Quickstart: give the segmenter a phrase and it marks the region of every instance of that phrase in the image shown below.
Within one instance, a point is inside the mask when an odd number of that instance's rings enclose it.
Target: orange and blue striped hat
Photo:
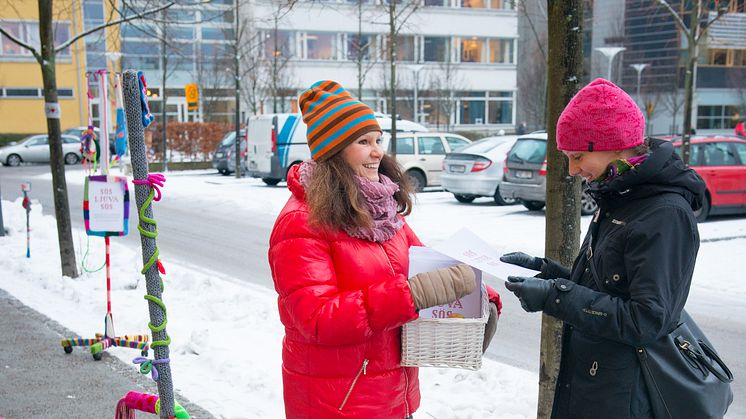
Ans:
[[[303,115],[303,119],[307,126],[307,139],[313,161],[324,161],[340,151],[354,140],[367,133],[374,131],[382,131],[371,108],[352,97],[339,83],[329,80],[323,80],[315,83],[300,95],[299,106]]]

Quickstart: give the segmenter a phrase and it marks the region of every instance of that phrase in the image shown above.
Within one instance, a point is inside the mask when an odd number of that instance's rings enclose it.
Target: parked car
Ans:
[[[218,145],[213,156],[212,166],[220,173],[225,176],[235,172],[235,131],[231,131],[226,134]],[[247,146],[246,131],[242,129],[240,132],[242,138],[241,145],[241,163],[242,171],[246,171],[246,163],[245,159]]]
[[[86,126],[80,126],[66,129],[61,134],[65,135],[75,136],[79,141],[83,133],[87,128]],[[116,153],[116,147],[115,142],[116,134],[112,132],[113,133],[109,133],[109,146],[110,156],[114,156]],[[94,127],[94,132],[100,143],[100,131],[98,127]]]
[[[23,162],[33,162],[42,163],[50,161],[50,154],[47,134],[31,135],[25,138],[18,143],[13,143],[0,149],[0,162],[7,166],[17,166]],[[80,149],[80,139],[69,135],[61,135],[62,142],[63,158],[64,163],[70,165],[75,164],[81,161],[82,157]]]
[[[545,206],[546,198],[546,159],[547,137],[546,132],[535,132],[530,134],[518,137],[515,143],[508,153],[505,164],[503,180],[500,186],[500,193],[503,199],[511,198],[519,200],[526,208],[532,211],[539,211]],[[587,192],[583,191],[581,195],[581,215],[592,215],[598,207],[594,200]]]
[[[746,213],[746,140],[733,136],[695,136],[691,138],[690,161],[690,167],[700,175],[706,184],[706,193],[703,208],[695,213],[699,221],[705,221],[710,215],[724,214]],[[677,153],[681,156],[681,139],[674,138],[673,144]]]
[[[443,163],[442,185],[445,190],[452,193],[458,202],[470,203],[477,197],[492,197],[498,205],[507,205],[515,203],[515,198],[503,198],[500,193],[500,184],[502,180],[505,161],[508,152],[516,141],[517,136],[497,136],[480,139],[455,152],[447,154]]]
[[[441,176],[443,169],[443,162],[447,153],[458,151],[472,143],[469,139],[456,134],[431,132],[416,132],[412,133],[397,133],[397,161],[409,177],[416,191],[420,191],[427,186],[441,186]],[[390,140],[390,135],[384,134],[383,138],[384,144],[384,149],[391,153]]]
[[[300,113],[279,113],[250,116],[247,121],[248,133],[247,168],[249,176],[262,179],[266,185],[277,185],[280,181],[285,180],[290,169],[294,165],[310,159],[310,153],[306,137],[307,129]],[[427,128],[411,121],[403,120],[397,120],[396,132],[426,132]],[[374,114],[384,133],[390,133],[392,121],[389,115],[378,113]]]

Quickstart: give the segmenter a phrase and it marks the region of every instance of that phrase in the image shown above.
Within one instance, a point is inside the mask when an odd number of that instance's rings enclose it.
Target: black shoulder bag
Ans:
[[[723,418],[733,400],[733,394],[729,384],[733,381],[732,373],[718,355],[705,335],[686,311],[682,310],[680,320],[675,328],[665,336],[652,344],[636,348],[637,353],[653,410],[656,419],[670,419],[689,418],[708,419]],[[593,230],[590,236],[586,262],[599,289],[607,293],[597,274],[592,258]]]

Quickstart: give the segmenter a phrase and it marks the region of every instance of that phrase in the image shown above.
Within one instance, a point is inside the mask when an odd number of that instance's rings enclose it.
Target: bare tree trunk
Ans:
[[[67,190],[65,178],[65,170],[62,153],[60,117],[56,79],[54,36],[53,23],[53,2],[49,0],[39,0],[39,24],[41,48],[41,65],[45,104],[47,112],[47,120],[48,138],[50,153],[50,169],[52,174],[54,205],[60,251],[62,274],[72,278],[78,277],[77,266],[71,229],[70,214]],[[104,139],[101,144],[105,144]]]
[[[557,121],[562,110],[578,90],[579,80],[582,73],[582,34],[583,16],[583,0],[548,0],[548,40],[547,123],[548,138],[547,147],[547,186],[545,252],[547,256],[557,260],[567,266],[571,265],[579,248],[579,237],[580,207],[579,203],[580,181],[576,178],[568,176],[568,161],[556,146],[556,131]],[[537,418],[547,418],[551,416],[555,387],[560,365],[562,330],[562,322],[548,315],[542,316],[539,394]]]
[[[397,55],[396,50],[397,46],[396,37],[397,32],[395,7],[397,0],[389,0],[389,9],[390,39],[389,46],[390,74],[390,105],[391,125],[390,154],[395,160],[397,152],[396,113],[397,113],[396,104],[396,63]]]
[[[694,94],[694,82],[697,60],[697,45],[690,44],[689,49],[689,56],[686,63],[685,82],[684,91],[685,89],[683,124],[682,143],[681,147],[682,153],[682,159],[685,164],[689,166],[690,158],[690,142],[692,127],[693,98]]]

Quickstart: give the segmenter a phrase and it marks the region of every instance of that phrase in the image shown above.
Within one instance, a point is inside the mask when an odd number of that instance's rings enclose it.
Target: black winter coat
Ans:
[[[635,169],[624,173],[606,185],[590,187],[590,192],[600,205],[571,271],[565,269],[565,279],[558,279],[545,305],[544,312],[564,321],[561,368],[557,385],[552,417],[557,419],[607,418],[653,418],[635,348],[655,341],[664,336],[676,325],[687,299],[699,245],[697,225],[693,212],[701,206],[705,189],[704,183],[696,173],[684,165],[668,142],[651,140],[652,154]],[[547,270],[562,274],[561,267],[551,266]]]

